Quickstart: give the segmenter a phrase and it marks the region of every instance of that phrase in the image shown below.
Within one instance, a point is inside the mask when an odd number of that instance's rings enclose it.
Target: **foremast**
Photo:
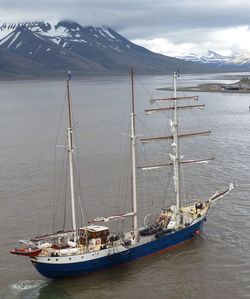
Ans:
[[[176,88],[177,74],[175,71],[173,74],[174,98],[174,120],[171,124],[171,128],[173,135],[173,139],[174,141],[172,145],[174,149],[174,155],[170,154],[170,158],[173,160],[174,172],[174,178],[176,197],[176,206],[178,212],[180,210],[181,202],[180,196],[181,192],[180,168],[180,162],[181,164],[180,157],[180,148],[178,130],[178,116],[177,93]]]
[[[67,138],[68,136],[67,143],[68,156],[69,164],[70,186],[71,201],[72,221],[72,226],[74,233],[74,241],[76,241],[76,220],[75,203],[75,199],[74,180],[73,159],[73,140],[72,119],[71,107],[70,88],[70,83],[71,77],[69,71],[69,76],[67,82],[67,93],[68,113],[68,119]]]
[[[181,164],[206,163],[209,161],[214,159],[213,157],[205,159],[194,159],[184,160],[181,154],[180,148],[180,144],[179,139],[185,138],[208,135],[212,131],[205,131],[185,133],[179,133],[179,129],[178,110],[192,109],[195,108],[203,109],[206,105],[179,105],[178,102],[184,100],[198,100],[198,96],[185,96],[177,97],[177,79],[179,75],[176,71],[173,74],[173,90],[174,92],[173,97],[167,98],[162,98],[150,99],[150,103],[152,104],[156,102],[163,102],[161,101],[173,102],[173,105],[170,107],[165,107],[150,109],[145,110],[147,115],[157,112],[162,112],[172,110],[173,114],[172,118],[169,121],[171,133],[169,136],[161,136],[153,137],[141,138],[141,143],[154,142],[168,140],[172,140],[171,147],[172,145],[172,149],[169,154],[170,161],[166,163],[139,167],[144,170],[148,170],[159,169],[159,168],[172,166],[174,171],[174,175],[173,179],[174,181],[176,205],[175,206],[175,211],[174,211],[176,215],[180,214],[181,210],[181,197],[182,193],[181,186],[182,188],[181,177]]]

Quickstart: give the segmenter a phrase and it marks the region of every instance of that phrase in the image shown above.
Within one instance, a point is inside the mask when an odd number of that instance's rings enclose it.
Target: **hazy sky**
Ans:
[[[43,20],[48,21],[58,21],[64,19],[73,20],[78,22],[82,25],[106,25],[117,31],[122,35],[136,43],[146,47],[156,52],[174,56],[181,53],[187,53],[206,54],[207,50],[214,50],[222,54],[229,54],[233,51],[234,52],[250,51],[250,0],[244,0],[128,0],[124,1],[118,0],[45,0],[41,1],[31,0],[0,0],[0,7],[1,23],[8,22],[39,21]]]

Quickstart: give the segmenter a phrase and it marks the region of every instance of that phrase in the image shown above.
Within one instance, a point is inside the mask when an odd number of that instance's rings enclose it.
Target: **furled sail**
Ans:
[[[150,103],[152,104],[156,102],[163,101],[168,101],[183,100],[198,100],[198,96],[181,96],[183,97],[178,97],[166,98],[162,98],[150,99]]]
[[[149,142],[152,141],[159,141],[170,140],[174,138],[174,136],[172,135],[168,135],[168,136],[150,137],[146,138],[142,138],[139,140],[143,143]],[[200,136],[205,136],[210,134],[211,133],[210,129],[209,131],[196,132],[181,134],[178,135],[179,138],[191,137]]]
[[[173,166],[173,162],[168,162],[168,163],[153,165],[148,166],[144,166],[138,167],[139,169],[146,170],[152,170],[161,168],[171,166]],[[212,160],[214,160],[214,157],[210,157],[212,158],[203,159],[189,160],[181,160],[180,163],[183,164],[200,164],[205,163],[205,164]],[[174,159],[174,157],[172,154],[172,159]]]
[[[145,111],[147,115],[151,114],[155,112],[160,112],[169,110],[173,110],[176,108],[174,107],[166,107],[162,108],[149,109],[143,110]],[[203,104],[199,104],[201,105],[191,105],[179,106],[177,107],[178,111],[180,109],[188,109],[197,108],[202,109],[207,105]]]
[[[89,223],[100,222],[109,222],[111,220],[117,220],[128,217],[133,217],[135,214],[133,212],[129,212],[129,213],[117,215],[109,216],[105,217],[105,216],[98,217],[91,221],[89,221]]]
[[[221,192],[216,191],[215,194],[214,194],[205,202],[207,203],[211,203],[211,204],[215,202],[219,199],[223,197],[236,187],[237,187],[237,185],[232,183],[230,183],[228,188],[225,190]]]

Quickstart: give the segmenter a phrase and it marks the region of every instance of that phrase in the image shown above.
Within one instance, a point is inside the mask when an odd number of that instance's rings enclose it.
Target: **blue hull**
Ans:
[[[193,239],[196,235],[196,230],[201,230],[204,222],[204,217],[200,221],[193,225],[176,232],[163,235],[160,238],[145,244],[134,247],[122,253],[118,253],[98,259],[76,263],[66,264],[48,264],[31,261],[39,273],[46,277],[51,278],[56,278],[85,275],[94,272],[126,263],[136,260],[161,251],[166,250],[174,246],[186,241]]]

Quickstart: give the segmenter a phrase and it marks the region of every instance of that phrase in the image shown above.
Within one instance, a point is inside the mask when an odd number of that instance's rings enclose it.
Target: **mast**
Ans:
[[[170,110],[173,110],[173,119],[169,119],[171,132],[172,134],[166,136],[148,137],[140,139],[142,143],[157,142],[167,140],[172,140],[172,152],[169,152],[170,162],[165,163],[161,164],[141,166],[140,169],[145,170],[152,170],[161,168],[166,167],[174,167],[174,181],[176,197],[176,214],[179,214],[181,206],[181,170],[180,168],[182,164],[196,164],[207,163],[215,158],[212,157],[203,159],[193,159],[185,160],[181,157],[180,144],[179,140],[182,138],[187,138],[192,137],[209,135],[211,131],[190,132],[184,133],[179,134],[179,129],[178,110],[198,108],[203,109],[206,105],[178,105],[178,100],[198,100],[198,96],[185,96],[177,97],[177,91],[176,84],[178,73],[174,72],[173,75],[173,83],[174,97],[166,98],[151,98],[150,103],[152,104],[156,102],[169,101],[173,101],[174,103],[173,107],[168,107],[152,109],[145,109],[146,115],[149,115],[155,112],[162,112]],[[229,187],[225,192],[229,192],[234,186],[232,183]],[[217,198],[217,192],[214,196]],[[218,193],[220,197],[222,193]]]
[[[134,71],[132,67],[131,70],[131,84],[132,90],[131,103],[131,140],[132,160],[132,199],[133,219],[133,230],[135,237],[137,234],[137,198],[136,177],[136,145],[135,124],[135,113],[134,92]]]
[[[68,151],[70,178],[70,184],[71,200],[72,220],[72,226],[74,233],[74,240],[76,240],[76,224],[75,205],[75,201],[74,182],[73,161],[73,145],[72,126],[72,120],[71,109],[70,90],[69,82],[71,78],[69,71],[69,77],[67,81],[67,91],[68,111],[68,126],[67,130],[68,142],[67,147]]]
[[[175,181],[176,201],[176,207],[179,212],[180,206],[180,163],[181,165],[180,156],[179,138],[178,131],[178,114],[177,95],[176,86],[177,74],[175,71],[173,74],[174,96],[175,100],[174,101],[174,115],[173,132],[174,142],[175,152],[175,156],[173,160],[175,177]]]

